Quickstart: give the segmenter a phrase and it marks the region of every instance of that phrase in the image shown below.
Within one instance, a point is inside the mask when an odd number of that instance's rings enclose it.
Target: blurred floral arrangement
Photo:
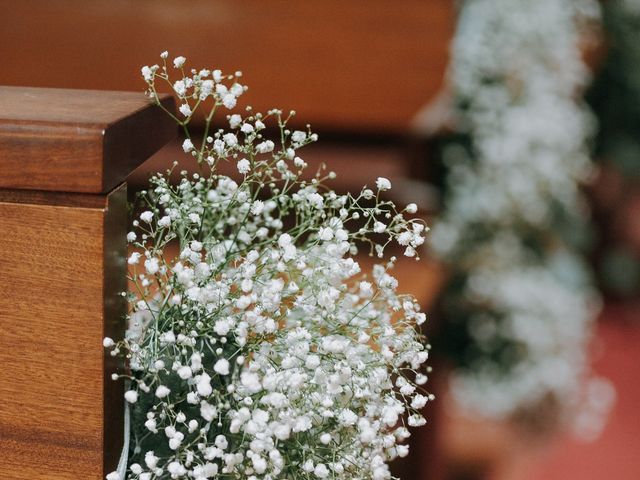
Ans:
[[[605,233],[601,241],[605,247],[599,262],[599,273],[607,290],[622,296],[630,296],[640,294],[640,238],[638,217],[640,210],[640,68],[640,0],[611,0],[603,4],[603,27],[608,48],[607,57],[597,76],[588,98],[599,120],[599,129],[596,146],[596,159],[601,162],[602,172],[598,184],[594,190],[596,209]]]
[[[179,114],[167,111],[185,131],[184,152],[196,159],[201,171],[190,174],[183,170],[177,186],[169,181],[171,173],[155,175],[139,200],[143,209],[127,239],[135,250],[127,260],[132,266],[129,329],[123,341],[103,340],[111,355],[125,358],[130,371],[114,375],[114,380],[126,379],[131,432],[118,470],[107,475],[108,480],[195,479],[391,479],[387,461],[408,454],[408,427],[426,423],[420,411],[433,396],[424,391],[428,370],[421,370],[429,353],[417,326],[426,320],[413,297],[396,293],[397,281],[389,274],[396,257],[375,266],[371,278],[364,275],[354,257],[363,246],[382,259],[385,247],[392,242],[399,244],[407,256],[416,257],[427,230],[422,220],[409,218],[417,209],[413,203],[398,211],[393,203],[382,198],[392,184],[385,177],[356,195],[338,195],[325,184],[335,175],[321,170],[309,181],[302,176],[306,165],[298,151],[318,138],[310,131],[291,131],[286,125],[292,115],[275,109],[263,115],[247,107],[244,114],[227,114],[228,129],[211,129],[216,112],[233,110],[246,88],[238,82],[242,74],[224,75],[218,70],[187,70],[185,57],[176,57],[169,66],[164,51],[161,64],[142,68],[150,98],[160,105],[156,88],[168,85],[180,100]],[[204,108],[205,130],[201,141],[191,134],[188,123]],[[216,173],[220,161],[234,162],[242,181]],[[265,133],[272,122],[277,133],[273,141]],[[176,259],[168,253],[171,245],[179,245]]]
[[[594,131],[594,119],[578,95],[589,77],[580,53],[580,22],[598,16],[598,4],[590,0],[469,0],[462,3],[458,27],[452,50],[451,81],[456,108],[456,136],[442,149],[447,171],[443,214],[431,233],[435,253],[451,265],[451,276],[443,298],[443,310],[449,321],[444,341],[455,364],[451,389],[457,402],[467,411],[490,418],[528,421],[533,415],[536,424],[545,423],[544,412],[548,413],[547,423],[555,426],[567,422],[586,433],[598,431],[603,416],[592,414],[605,410],[612,394],[607,382],[591,378],[585,352],[600,303],[580,250],[586,243],[583,233],[588,211],[579,186],[590,176],[589,141]]]

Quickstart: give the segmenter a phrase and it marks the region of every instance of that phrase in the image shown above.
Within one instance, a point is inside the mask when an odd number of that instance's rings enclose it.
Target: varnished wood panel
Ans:
[[[72,0],[0,0],[0,84],[131,90],[141,90],[145,87],[139,72],[142,65],[160,60],[157,55],[166,48],[174,55],[186,55],[195,67],[221,67],[229,72],[241,69],[251,90],[241,99],[264,111],[274,107],[298,110],[300,123],[310,122],[318,129],[403,132],[420,107],[434,97],[441,85],[448,59],[448,50],[454,27],[455,0],[351,0],[250,0],[241,2],[230,0],[120,0],[98,1]]]
[[[151,105],[143,93],[58,89],[15,87],[0,87],[0,188],[99,193],[109,191],[152,154],[176,135],[177,129],[171,119],[158,107]],[[163,103],[169,110],[173,108],[173,98],[163,97]]]
[[[122,442],[122,391],[108,378],[116,366],[110,357],[105,357],[101,343],[104,335],[121,336],[123,329],[124,300],[116,294],[125,288],[125,266],[126,190],[122,187],[106,196],[81,198],[71,207],[68,201],[55,202],[55,198],[24,192],[21,199],[18,192],[0,199],[0,386],[0,478],[15,480],[40,480],[103,479],[106,471],[114,469]]]

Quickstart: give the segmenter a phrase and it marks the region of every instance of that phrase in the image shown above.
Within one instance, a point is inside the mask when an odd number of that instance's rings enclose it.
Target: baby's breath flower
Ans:
[[[137,402],[138,398],[138,392],[134,390],[128,390],[124,395],[127,402],[131,403],[132,404]]]
[[[157,258],[146,259],[144,266],[145,265],[146,272],[151,275],[156,274],[159,270],[159,262]]]
[[[377,221],[374,224],[373,231],[376,233],[382,233],[386,230],[386,226],[384,223]]]
[[[256,151],[259,153],[267,153],[273,151],[274,147],[274,142],[270,140],[268,140],[256,145]]]
[[[230,131],[204,132],[202,144],[196,146],[188,137],[182,147],[203,167],[196,176],[184,172],[176,185],[169,182],[169,176],[156,175],[141,199],[147,207],[129,238],[137,249],[128,259],[134,265],[144,258],[144,271],[133,270],[128,334],[122,342],[104,340],[104,346],[128,359],[133,379],[125,397],[132,406],[135,448],[126,480],[205,479],[221,475],[235,479],[297,478],[305,471],[309,479],[390,479],[387,462],[407,450],[402,444],[409,434],[400,424],[405,416],[417,425],[424,420],[416,408],[429,396],[419,386],[421,365],[427,361],[426,348],[415,326],[425,320],[414,298],[396,293],[397,283],[389,271],[394,261],[376,266],[371,276],[363,274],[354,254],[363,244],[382,257],[390,241],[415,249],[423,241],[424,227],[420,219],[405,219],[390,201],[379,200],[368,188],[357,197],[334,193],[318,178],[310,183],[301,177],[307,165],[295,152],[318,137],[309,131],[289,131],[281,111],[273,109],[265,115],[251,111],[246,119],[235,113],[228,116]],[[245,87],[216,69],[207,81],[202,70],[192,70],[192,76],[175,81],[159,76],[149,82],[162,80],[182,96],[192,91],[202,99],[188,110],[191,116],[206,101],[232,109]],[[236,167],[243,178],[240,183],[216,171],[216,161],[237,158]],[[281,130],[277,141],[261,137],[270,120]],[[177,255],[162,254],[174,244],[179,248]],[[388,181],[378,184],[379,191],[391,187]],[[379,245],[369,237],[375,232],[382,241]],[[363,226],[354,226],[356,217],[365,219]]]
[[[138,263],[141,256],[142,255],[138,252],[134,252],[129,256],[128,260],[128,264],[130,265],[134,265]]]
[[[415,214],[417,211],[417,205],[414,203],[409,203],[405,208],[406,212],[410,214]]]
[[[291,137],[292,141],[296,143],[301,143],[305,141],[307,136],[305,132],[299,131],[294,131]]]
[[[183,80],[179,80],[175,82],[173,86],[173,90],[177,93],[179,97],[183,97],[186,95],[187,87],[184,81]]]
[[[153,217],[153,213],[150,211],[145,211],[140,214],[140,219],[145,222],[148,223],[149,223],[152,221]]]
[[[155,391],[155,396],[160,399],[167,397],[170,393],[170,389],[163,385],[159,385]]]
[[[185,103],[179,107],[179,111],[186,117],[188,117],[192,115],[192,112],[190,107],[189,104]]]
[[[228,375],[230,370],[229,371],[230,366],[229,362],[226,359],[222,358],[224,359],[220,359],[215,363],[214,367],[214,371],[219,374],[222,375]]]
[[[226,93],[222,98],[222,104],[228,109],[232,109],[236,106],[237,102],[236,96],[232,93]]]
[[[141,70],[143,77],[146,81],[151,81],[153,78],[153,71],[150,67],[146,66],[143,66]]]
[[[238,142],[236,135],[232,133],[228,133],[223,136],[223,138],[226,144],[230,147],[236,146]]]
[[[186,58],[183,56],[178,56],[173,60],[174,68],[181,68],[184,64],[186,62]]]
[[[260,201],[261,200],[256,200],[251,206],[251,212],[255,215],[260,215],[264,210],[264,202]]]
[[[187,153],[191,152],[195,148],[191,140],[191,139],[186,138],[183,142],[182,147],[185,153]]]
[[[391,189],[391,182],[386,178],[382,177],[378,177],[376,181],[376,185],[379,190],[384,191]]]
[[[170,226],[171,222],[171,217],[168,215],[166,215],[164,216],[158,220],[158,225],[161,227],[166,227]]]
[[[229,122],[230,128],[235,129],[239,127],[242,122],[242,117],[238,114],[234,114],[229,117]]]

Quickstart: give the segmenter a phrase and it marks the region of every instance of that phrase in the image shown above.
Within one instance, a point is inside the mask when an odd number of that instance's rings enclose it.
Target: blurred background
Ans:
[[[400,260],[395,272],[402,290],[415,294],[430,317],[427,333],[434,349],[429,387],[439,400],[426,406],[427,426],[413,433],[411,455],[394,466],[397,476],[407,480],[510,480],[601,479],[634,480],[640,478],[640,424],[635,408],[640,402],[640,211],[640,0],[471,0],[325,1],[137,0],[23,0],[16,2],[0,1],[0,81],[1,85],[144,91],[140,67],[158,62],[160,51],[187,57],[189,67],[242,71],[249,90],[239,102],[262,112],[274,107],[297,110],[294,126],[311,124],[321,141],[307,148],[305,159],[313,166],[324,162],[339,175],[332,186],[339,191],[358,190],[381,175],[392,180],[391,198],[401,204],[415,202],[433,227],[433,247],[418,263],[411,259]],[[129,178],[130,194],[144,187],[151,172],[164,170],[182,156],[178,141],[158,153]]]

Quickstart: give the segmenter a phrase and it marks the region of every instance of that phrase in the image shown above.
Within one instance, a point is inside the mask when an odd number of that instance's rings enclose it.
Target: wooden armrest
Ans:
[[[122,181],[130,172],[177,133],[170,119],[156,106],[150,105],[142,93],[85,91],[0,87],[0,478],[16,480],[99,480],[115,469],[123,442],[122,384],[110,380],[119,365],[102,347],[103,337],[122,338],[125,327],[126,302],[120,293],[126,289],[126,239],[127,217],[126,186]],[[173,98],[163,98],[164,108],[173,108]]]
[[[135,168],[176,135],[177,128],[172,119],[156,106],[152,105],[142,93],[1,86],[0,94],[0,188],[5,188],[92,193],[104,193],[114,188]],[[173,109],[173,98],[166,96],[161,99],[164,108]]]

